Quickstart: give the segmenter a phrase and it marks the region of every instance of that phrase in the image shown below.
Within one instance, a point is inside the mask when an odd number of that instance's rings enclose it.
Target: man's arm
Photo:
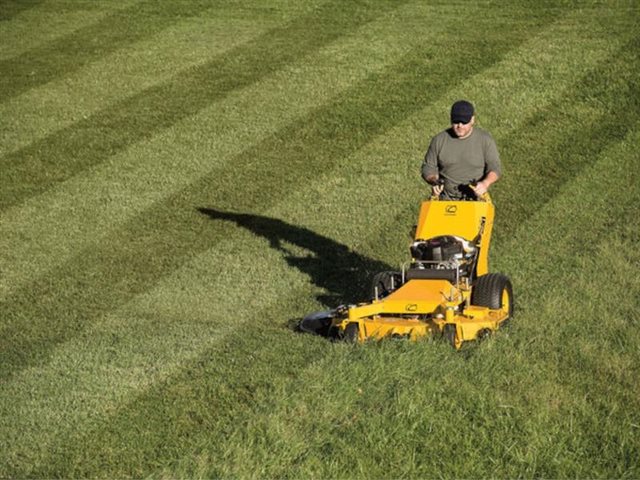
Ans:
[[[423,171],[423,179],[428,183],[433,186],[437,185],[439,176],[437,175],[439,174],[429,174],[425,175]]]
[[[423,179],[428,183],[433,186],[437,185],[439,176],[438,163],[438,154],[439,146],[438,148],[436,137],[431,139],[431,140],[423,162],[421,171]]]
[[[490,186],[498,180],[502,173],[501,163],[496,143],[492,136],[487,132],[483,132],[485,141],[483,146],[486,165],[486,169],[488,172],[482,180],[478,182],[474,191],[478,197],[482,195],[488,191]]]
[[[489,171],[483,180],[477,183],[474,189],[476,196],[480,196],[487,192],[490,186],[494,183],[500,178],[498,174],[493,171]]]
[[[442,192],[444,188],[443,183],[440,179],[438,173],[433,173],[428,164],[426,159],[422,169],[422,176],[424,180],[432,186],[432,196],[438,197]]]

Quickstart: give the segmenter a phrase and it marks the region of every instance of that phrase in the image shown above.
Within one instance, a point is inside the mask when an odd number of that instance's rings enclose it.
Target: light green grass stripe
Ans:
[[[252,86],[232,93],[223,100],[203,110],[199,114],[168,129],[49,191],[5,212],[1,218],[3,235],[0,241],[0,258],[3,271],[0,280],[0,299],[21,286],[24,282],[47,271],[110,232],[120,224],[187,185],[284,126],[327,102],[357,82],[393,63],[398,57],[418,44],[440,34],[438,30],[431,31],[426,38],[421,24],[411,21],[415,6],[404,6],[391,18],[377,20],[315,54]],[[397,29],[398,22],[406,23],[402,34],[390,34]]]
[[[202,12],[198,17],[178,22],[149,38],[121,49],[65,77],[35,88],[0,105],[0,156],[8,154],[56,132],[113,104],[146,89],[165,82],[186,69],[204,64],[217,56],[259,36],[274,26],[274,22],[256,18],[216,16],[215,10]],[[284,23],[294,15],[307,13],[300,8],[287,11],[279,20]]]
[[[76,0],[72,2],[56,1],[51,2],[45,1],[40,4],[25,10],[9,21],[0,22],[0,60],[16,57],[30,50],[46,44],[85,27],[96,24],[114,12],[128,8],[141,0],[123,0],[108,2],[102,2],[97,7],[92,0]]]

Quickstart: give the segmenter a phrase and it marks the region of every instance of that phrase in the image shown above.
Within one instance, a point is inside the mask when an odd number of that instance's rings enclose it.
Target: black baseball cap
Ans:
[[[451,111],[451,123],[469,123],[474,114],[474,109],[473,105],[469,102],[465,100],[460,100],[455,102],[452,106]]]

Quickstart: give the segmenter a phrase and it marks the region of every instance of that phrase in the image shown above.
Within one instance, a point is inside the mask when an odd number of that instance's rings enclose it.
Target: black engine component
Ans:
[[[464,248],[461,240],[453,236],[440,236],[428,240],[415,242],[410,247],[412,256],[415,260],[420,261],[439,262],[452,260],[456,258],[462,259],[464,255]]]
[[[428,278],[447,279],[453,282],[459,278],[466,277],[473,281],[478,250],[473,243],[459,237],[448,235],[444,235],[425,240],[418,240],[413,243],[410,248],[414,261],[407,272],[408,278]]]

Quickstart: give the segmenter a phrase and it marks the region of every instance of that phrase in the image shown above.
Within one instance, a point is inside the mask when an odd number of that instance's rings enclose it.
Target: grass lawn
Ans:
[[[0,464],[0,478],[200,478],[640,478],[640,345],[639,282],[640,126],[640,7],[634,2],[271,1],[13,0],[0,3]],[[408,234],[429,191],[418,173],[430,137],[447,126],[450,104],[461,97],[475,102],[479,124],[495,136],[503,162],[504,178],[491,189],[496,208],[490,267],[513,280],[517,317],[488,341],[456,351],[440,340],[371,342],[354,346],[296,332],[293,326],[306,313],[364,300],[373,274],[409,260]]]

